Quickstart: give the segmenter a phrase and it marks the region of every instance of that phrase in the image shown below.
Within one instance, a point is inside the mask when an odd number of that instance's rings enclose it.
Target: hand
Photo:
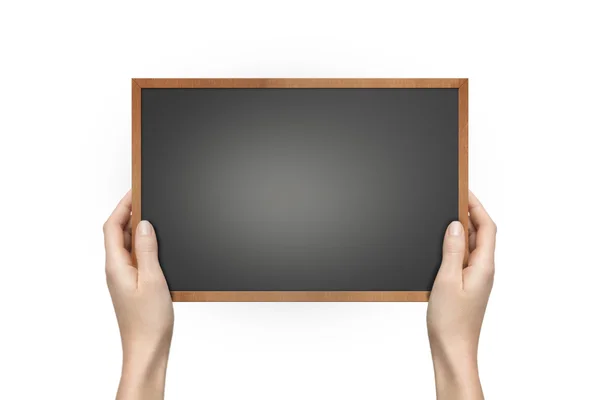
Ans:
[[[163,399],[166,368],[173,330],[174,318],[173,307],[170,293],[159,263],[156,235],[150,222],[143,221],[138,224],[135,239],[135,247],[137,259],[137,268],[133,266],[131,254],[132,239],[131,230],[131,191],[124,196],[104,225],[104,233],[106,256],[106,274],[109,291],[112,299],[120,331],[123,351],[123,369],[117,399]]]
[[[427,324],[436,378],[437,399],[484,399],[479,380],[477,362],[478,343],[483,320],[493,282],[495,268],[494,261],[496,226],[476,197],[470,192],[469,197],[469,231],[468,242],[470,253],[466,267],[462,268],[466,243],[462,224],[457,221],[451,223],[446,232],[443,247],[443,259],[430,296],[427,314]]]

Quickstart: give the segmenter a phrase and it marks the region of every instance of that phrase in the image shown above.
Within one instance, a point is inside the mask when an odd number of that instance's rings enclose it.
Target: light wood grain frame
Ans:
[[[458,90],[458,189],[459,219],[465,228],[465,241],[468,237],[468,79],[286,79],[243,78],[239,79],[147,79],[132,79],[132,231],[135,236],[135,229],[141,218],[141,162],[141,93],[143,88],[453,88]],[[186,302],[246,302],[251,301],[268,302],[428,302],[430,292],[426,291],[251,291],[171,291],[173,301]],[[135,254],[131,254],[135,263]]]

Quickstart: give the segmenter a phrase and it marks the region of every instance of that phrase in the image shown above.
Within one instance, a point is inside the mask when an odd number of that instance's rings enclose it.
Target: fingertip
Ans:
[[[138,259],[145,253],[157,253],[157,242],[153,227],[150,222],[144,220],[139,222],[136,228],[135,243],[134,243]]]
[[[451,256],[457,254],[461,255],[464,251],[465,246],[464,233],[464,228],[459,221],[454,221],[447,227],[446,234],[444,239],[443,248],[444,257]]]
[[[140,236],[150,236],[153,232],[153,228],[149,221],[145,220],[141,220],[137,227],[137,234]]]
[[[138,224],[136,228],[135,242],[136,258],[140,279],[143,281],[148,281],[160,276],[162,272],[160,268],[158,257],[158,243],[155,230],[150,222],[146,220],[142,220]]]
[[[453,236],[457,237],[462,235],[464,230],[464,229],[462,225],[459,221],[453,221],[449,226],[447,229],[447,233],[451,236]]]

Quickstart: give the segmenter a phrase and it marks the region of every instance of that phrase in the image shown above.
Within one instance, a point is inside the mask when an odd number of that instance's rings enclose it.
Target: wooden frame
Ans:
[[[132,79],[132,231],[135,236],[135,229],[141,218],[141,92],[143,88],[453,88],[458,89],[458,151],[459,219],[465,229],[465,240],[468,240],[468,79],[292,79],[280,79],[245,78],[241,79]],[[205,302],[209,301],[224,302],[262,301],[318,302],[324,301],[345,302],[424,302],[429,300],[429,291],[381,291],[377,292],[367,291],[348,292],[338,291],[288,291],[210,291],[194,292],[176,291],[171,293],[173,301],[188,302]],[[135,266],[135,254],[132,254]],[[468,254],[464,254],[466,263]]]

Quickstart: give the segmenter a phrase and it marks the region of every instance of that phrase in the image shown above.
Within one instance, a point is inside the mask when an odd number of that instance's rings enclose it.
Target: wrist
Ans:
[[[172,335],[163,336],[131,335],[122,335],[123,365],[135,365],[150,366],[159,363],[168,361]]]
[[[162,371],[166,370],[166,366],[168,361],[169,351],[169,346],[124,346],[123,353],[123,371],[135,375],[143,375],[151,377]]]
[[[483,399],[483,395],[479,378],[477,359],[476,351],[466,351],[457,346],[451,348],[432,345],[432,353],[436,384],[438,399],[454,398],[467,399]]]
[[[161,398],[164,391],[169,351],[169,345],[144,345],[140,343],[131,344],[123,346],[123,360],[121,380],[119,390],[120,398],[128,399],[133,398],[142,398],[147,399]]]

